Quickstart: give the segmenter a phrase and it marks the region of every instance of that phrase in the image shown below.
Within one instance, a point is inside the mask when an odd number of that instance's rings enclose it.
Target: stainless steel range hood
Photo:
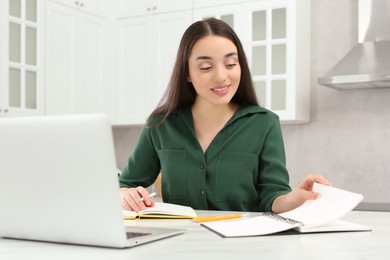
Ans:
[[[364,88],[390,87],[390,0],[359,0],[359,42],[332,70],[323,77],[318,80],[319,84],[342,90]]]

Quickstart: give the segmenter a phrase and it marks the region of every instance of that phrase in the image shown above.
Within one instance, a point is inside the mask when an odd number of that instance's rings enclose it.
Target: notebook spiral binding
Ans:
[[[263,213],[263,216],[274,219],[278,221],[284,222],[291,225],[296,225],[303,226],[304,224],[302,222],[298,221],[288,218],[283,217],[277,214],[270,212],[267,212]]]

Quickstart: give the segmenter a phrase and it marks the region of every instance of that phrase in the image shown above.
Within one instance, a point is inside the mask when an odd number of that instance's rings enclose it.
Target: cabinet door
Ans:
[[[8,113],[8,94],[6,93],[8,85],[8,77],[7,73],[8,61],[8,36],[7,38],[8,32],[8,11],[9,9],[7,1],[0,1],[0,33],[1,37],[0,44],[0,75],[1,73],[0,80],[0,117],[6,116]]]
[[[65,7],[49,1],[48,0],[46,8],[46,114],[68,114],[73,113],[73,97],[75,89],[76,79],[75,70],[76,56],[76,39],[75,39],[77,24],[77,11],[71,8]]]
[[[148,104],[149,96],[149,87],[152,83],[152,69],[153,65],[152,60],[152,48],[155,44],[152,40],[152,27],[153,21],[148,17],[139,17],[123,20],[116,21],[116,47],[117,51],[116,58],[116,83],[117,89],[116,98],[117,96],[116,123],[121,123],[144,124],[147,116],[150,111]]]
[[[154,16],[153,33],[154,37],[153,44],[154,45],[151,63],[153,66],[153,81],[151,88],[150,110],[152,110],[156,107],[163,95],[168,85],[172,72],[181,38],[187,28],[192,22],[190,9],[189,11],[176,12],[158,15]]]
[[[42,1],[25,1],[27,0],[13,1],[2,1],[0,8],[0,32],[2,36],[2,41],[0,51],[0,72],[2,76],[0,84],[0,116],[34,115],[43,113],[43,65],[42,54],[43,48],[41,39],[43,35],[41,11],[42,5]]]
[[[258,2],[249,2],[244,5],[243,14],[245,27],[244,28],[245,47],[252,72],[253,79],[260,104],[278,114],[282,122],[291,123],[307,122],[309,119],[309,95],[310,91],[309,86],[310,74],[310,41],[309,34],[310,14],[309,1],[300,1],[299,7],[295,2],[287,1],[260,1]],[[299,55],[300,62],[297,64],[297,56]],[[296,39],[300,39],[299,44]],[[300,15],[297,15],[299,10]]]
[[[75,59],[74,74],[77,80],[75,85],[74,94],[74,113],[87,113],[106,112],[106,100],[107,78],[107,65],[108,61],[107,56],[107,25],[105,19],[84,13],[79,13],[77,23]]]
[[[116,62],[117,73],[116,77],[117,81],[117,117],[116,124],[128,124],[143,125],[146,121],[147,117],[157,105],[165,90],[172,72],[174,62],[181,37],[185,30],[190,24],[192,20],[190,10],[182,12],[177,12],[148,16],[138,17],[122,20],[116,22],[117,49]]]
[[[105,97],[105,93],[107,85],[107,52],[106,35],[107,27],[105,19],[95,16],[80,12],[75,9],[48,1],[46,11],[47,28],[46,43],[46,114],[64,114],[105,112],[106,106]]]
[[[246,5],[244,17],[247,19],[245,23],[249,26],[246,27],[246,49],[252,71],[252,74],[259,100],[262,105],[274,111],[282,111],[287,109],[287,91],[293,89],[287,87],[289,79],[287,72],[287,46],[288,40],[286,32],[287,23],[286,14],[287,16],[286,6],[270,6],[270,3],[262,2],[264,3],[253,3]]]

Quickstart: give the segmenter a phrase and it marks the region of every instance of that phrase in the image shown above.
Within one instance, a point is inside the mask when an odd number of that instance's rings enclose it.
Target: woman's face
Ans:
[[[194,45],[191,51],[188,62],[189,66],[189,76],[188,80],[192,83],[197,93],[196,102],[206,102],[215,105],[229,104],[237,90],[240,82],[241,72],[238,56],[237,49],[233,42],[226,38],[218,36],[207,36],[198,40]]]

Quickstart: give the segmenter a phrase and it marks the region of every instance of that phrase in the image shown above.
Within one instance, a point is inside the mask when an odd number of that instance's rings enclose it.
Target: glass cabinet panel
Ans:
[[[266,103],[266,83],[263,81],[254,81],[254,83],[256,95],[261,106],[264,106]]]
[[[263,75],[267,74],[266,73],[266,47],[264,46],[256,46],[252,48],[252,74],[256,76]]]
[[[25,53],[26,57],[25,58],[26,64],[33,65],[37,65],[36,56],[37,58],[37,32],[35,28],[29,27],[27,25],[26,30],[26,34],[25,49]]]
[[[9,26],[9,60],[15,62],[21,62],[21,25],[10,21]]]
[[[274,110],[282,110],[286,109],[286,81],[284,80],[274,80],[272,81],[271,92],[271,109]]]
[[[286,36],[287,26],[286,8],[280,8],[270,9],[266,8],[263,10],[256,10],[252,11],[251,25],[251,52],[252,74],[254,77],[254,82],[257,96],[260,104],[272,110],[285,110],[287,106],[286,102],[287,68],[287,40]]]
[[[26,3],[26,20],[34,22],[38,21],[37,20],[37,1],[35,0],[27,0]]]
[[[21,70],[19,69],[10,68],[9,71],[9,106],[12,107],[17,107],[17,108],[21,107]]]
[[[264,11],[256,11],[252,13],[252,40],[254,41],[265,40],[266,38],[266,12]]]
[[[285,38],[286,36],[286,9],[284,8],[280,9],[274,9],[272,12],[272,38],[274,39],[281,38]]]
[[[37,108],[37,103],[36,105],[37,100],[36,77],[36,72],[30,71],[26,71],[25,90],[25,98],[26,98],[25,102],[26,108],[35,109]]]
[[[6,101],[4,111],[7,111],[7,116],[22,115],[39,114],[43,112],[41,104],[38,104],[39,99],[38,94],[42,92],[38,88],[40,81],[41,74],[39,54],[41,50],[38,45],[42,27],[40,23],[38,8],[44,1],[32,0],[6,0],[6,5],[5,14],[7,15],[5,25],[8,26],[6,41],[5,62],[4,70],[8,75],[8,80],[4,85]],[[1,117],[5,114],[0,114]]]
[[[21,16],[21,0],[9,0],[9,14],[14,17],[20,18]]]
[[[231,13],[231,15],[221,15],[220,20],[221,20],[227,23],[230,27],[234,28],[234,17]]]
[[[272,48],[272,74],[282,74],[286,73],[286,45],[284,44],[280,44],[276,45],[273,45]]]

